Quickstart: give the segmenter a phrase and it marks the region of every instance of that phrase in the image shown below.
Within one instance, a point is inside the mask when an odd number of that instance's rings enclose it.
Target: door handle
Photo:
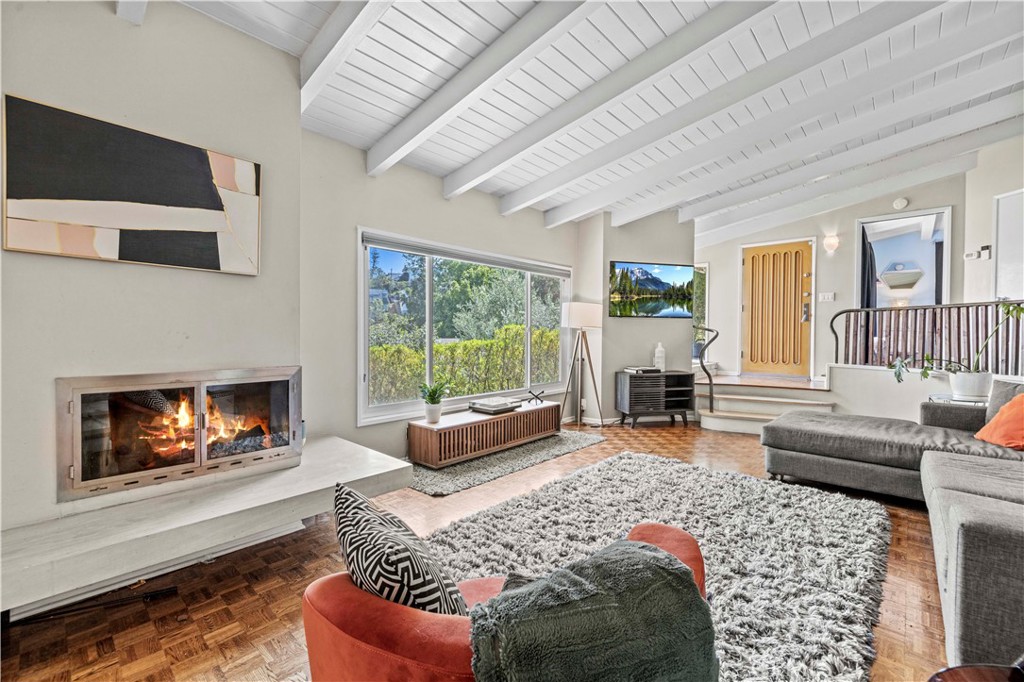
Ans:
[[[805,302],[802,306],[802,315],[801,322],[808,322],[810,318],[810,304]]]

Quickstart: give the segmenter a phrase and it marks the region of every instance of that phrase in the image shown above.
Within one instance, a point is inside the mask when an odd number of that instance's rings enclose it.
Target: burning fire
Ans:
[[[145,435],[139,437],[144,440],[151,441],[151,447],[155,454],[165,457],[174,457],[186,450],[193,450],[195,446],[195,425],[193,411],[188,396],[183,393],[179,397],[178,409],[175,413],[156,416],[147,422],[140,422],[139,426]],[[207,427],[207,444],[228,443],[243,438],[257,438],[261,440],[263,449],[272,447],[269,424],[267,420],[251,416],[235,416],[225,417],[211,396],[207,394],[206,401]]]
[[[266,420],[251,416],[234,416],[227,418],[223,415],[211,396],[207,395],[206,399],[207,425],[207,444],[231,442],[242,436],[247,437],[262,438],[264,448],[272,447],[269,425]]]
[[[149,424],[140,422],[139,426],[146,435],[141,436],[142,439],[152,441],[152,448],[156,453],[169,456],[176,455],[185,449],[194,449],[194,437],[193,418],[187,395],[181,394],[177,412],[172,415],[165,415],[154,417]]]

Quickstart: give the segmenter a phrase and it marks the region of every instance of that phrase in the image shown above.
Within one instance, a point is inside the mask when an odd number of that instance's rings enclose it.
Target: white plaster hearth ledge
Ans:
[[[407,486],[413,477],[411,464],[336,437],[310,440],[303,449],[301,465],[210,485],[6,530],[0,536],[0,605],[15,620],[59,606],[276,536],[298,529],[302,520],[333,509],[334,483],[341,481],[370,497]]]

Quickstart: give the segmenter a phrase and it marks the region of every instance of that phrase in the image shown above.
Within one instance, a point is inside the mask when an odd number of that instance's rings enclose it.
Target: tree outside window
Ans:
[[[368,255],[368,402],[371,407],[417,400],[421,383],[443,381],[449,384],[449,397],[461,397],[519,389],[560,381],[560,310],[564,279],[462,260],[400,252],[371,246]],[[431,319],[431,328],[427,334],[427,319]]]

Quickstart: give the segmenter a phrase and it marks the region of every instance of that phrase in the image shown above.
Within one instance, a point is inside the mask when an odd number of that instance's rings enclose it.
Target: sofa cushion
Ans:
[[[1024,394],[1015,397],[1001,408],[995,417],[976,433],[976,438],[982,441],[1018,450],[1024,450]]]
[[[986,411],[986,422],[991,421],[1005,404],[1009,403],[1013,398],[1024,392],[1024,384],[1018,383],[995,380],[993,382]]]
[[[923,454],[921,465],[921,480],[926,497],[935,489],[952,490],[1024,505],[1024,461],[1001,460],[954,453],[928,451]]]
[[[1024,507],[1010,502],[937,487],[928,496],[929,517],[932,527],[947,644],[947,659],[950,665],[981,663],[1010,664],[1024,649],[1024,583],[1019,579],[1024,572]]]
[[[454,580],[433,556],[427,547],[404,522],[392,514],[375,508],[367,498],[339,483],[336,488],[335,511],[337,533],[343,557],[353,582],[361,589],[393,602],[435,613],[454,615],[468,615],[465,602]]]
[[[915,470],[919,469],[922,452],[929,450],[953,452],[1020,461],[1024,459],[1021,452],[979,441],[969,432],[931,426],[923,426],[907,420],[805,411],[793,411],[781,415],[762,428],[761,444],[774,448]]]

